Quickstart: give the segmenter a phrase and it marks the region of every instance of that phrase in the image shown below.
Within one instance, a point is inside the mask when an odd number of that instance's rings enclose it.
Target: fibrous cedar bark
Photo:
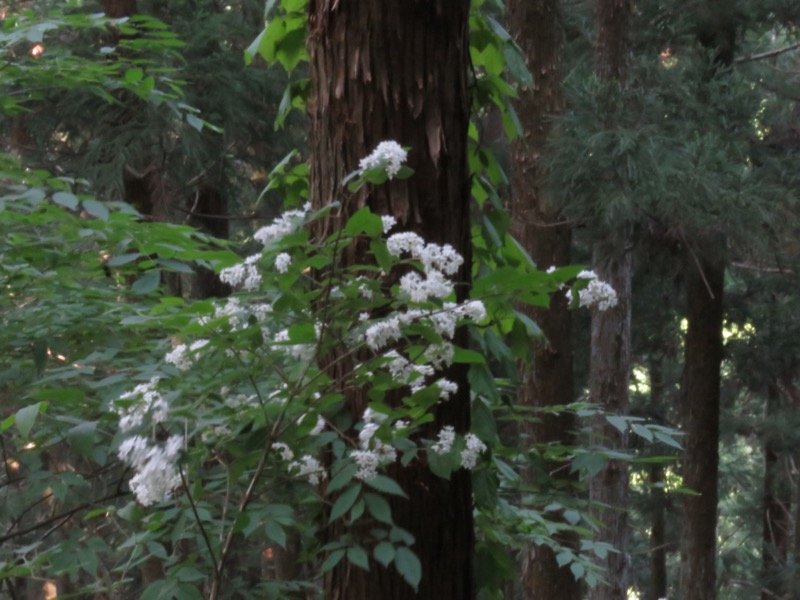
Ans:
[[[696,493],[683,496],[684,526],[681,541],[681,597],[685,600],[713,600],[717,597],[716,582],[716,533],[718,496],[720,373],[723,350],[722,332],[723,318],[724,261],[713,255],[687,258],[688,329],[685,340],[685,364],[681,389],[684,426],[683,485]]]
[[[633,270],[632,245],[626,231],[619,230],[597,231],[596,235],[603,238],[594,244],[592,265],[599,278],[610,284],[616,292],[619,303],[608,311],[593,311],[591,331],[590,399],[608,413],[623,414],[627,411],[631,347],[631,285]],[[594,504],[593,515],[601,524],[598,540],[613,546],[618,551],[596,561],[604,569],[606,582],[589,590],[589,600],[624,600],[627,596],[628,579],[627,548],[627,513],[625,509],[628,487],[628,473],[626,463],[611,459],[590,482],[589,498]],[[599,78],[611,89],[624,87],[628,69],[630,47],[629,32],[633,9],[631,0],[595,0],[595,69]],[[593,430],[603,444],[613,449],[625,449],[628,439],[602,417],[595,419]],[[610,94],[610,98],[625,96]]]
[[[467,80],[469,0],[409,0],[399,3],[376,0],[313,0],[309,3],[308,44],[312,90],[308,105],[310,120],[310,173],[312,205],[318,207],[334,200],[343,200],[342,219],[365,204],[378,214],[394,215],[401,229],[413,230],[430,242],[449,243],[466,257],[459,279],[469,281],[469,189],[466,154],[469,109]],[[343,561],[326,574],[325,595],[331,600],[389,599],[468,599],[473,597],[472,567],[473,535],[470,473],[460,470],[448,481],[435,477],[420,458],[406,467],[396,467],[390,473],[406,492],[409,499],[391,500],[394,521],[415,536],[414,550],[422,562],[422,580],[417,593],[391,568],[386,569],[373,561],[366,572]],[[410,148],[408,165],[416,171],[413,177],[344,196],[340,183],[379,142],[391,139]],[[448,375],[458,379],[459,395],[439,407],[427,436],[447,423],[463,433],[469,426],[469,393],[464,371]],[[347,390],[346,399],[354,418],[360,418],[364,400],[360,393]],[[334,524],[324,532],[328,539],[335,539],[342,529]],[[459,286],[459,294],[463,296],[467,286]],[[338,221],[332,218],[328,227],[335,227]]]
[[[515,105],[522,127],[521,136],[513,143],[510,168],[512,189],[511,208],[512,232],[540,268],[568,265],[570,261],[571,229],[540,189],[539,163],[552,126],[552,118],[564,110],[561,72],[563,37],[559,0],[510,0],[507,5],[509,29],[525,55],[526,64],[534,79],[534,86],[521,88]],[[534,344],[532,365],[523,374],[523,380],[518,393],[518,402],[523,406],[538,407],[570,404],[574,399],[571,336],[571,320],[565,296],[556,295],[548,308],[523,308],[541,328],[543,337]],[[573,600],[580,597],[580,586],[567,566],[558,567],[553,550],[545,546],[531,546],[522,559],[522,582],[526,597],[533,599]],[[537,422],[520,422],[520,444],[571,443],[575,422],[569,413],[543,415]],[[558,542],[575,547],[575,536],[564,535]],[[542,483],[531,481],[532,474],[528,473],[529,484]]]

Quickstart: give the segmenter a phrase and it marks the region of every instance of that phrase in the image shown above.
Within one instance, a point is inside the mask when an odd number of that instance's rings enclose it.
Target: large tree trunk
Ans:
[[[571,230],[568,225],[558,225],[560,216],[539,190],[538,164],[551,128],[550,118],[564,111],[564,99],[561,82],[561,56],[564,43],[559,0],[510,0],[507,5],[509,29],[523,51],[529,71],[534,75],[535,87],[520,89],[516,105],[523,131],[513,145],[511,160],[512,195],[511,210],[512,232],[541,269],[570,263]],[[570,314],[565,297],[558,295],[553,299],[549,309],[529,309],[525,311],[541,326],[543,337],[533,347],[533,364],[524,374],[518,397],[520,405],[538,407],[567,404],[574,401]],[[522,578],[525,595],[530,599],[577,600],[580,596],[580,586],[567,566],[560,568],[550,547],[531,547],[523,558]],[[520,442],[525,445],[532,443],[546,444],[552,442],[568,443],[573,439],[574,419],[565,412],[558,415],[544,415],[540,421],[520,424]],[[560,542],[574,547],[577,542],[574,536],[565,536]]]
[[[722,336],[723,314],[724,262],[719,257],[687,260],[688,329],[685,341],[685,363],[682,386],[682,397],[685,434],[683,464],[683,485],[697,493],[684,496],[684,524],[681,548],[681,597],[685,600],[713,600],[717,597],[716,578],[716,531],[718,494],[720,371],[723,349]]]
[[[465,256],[465,265],[458,277],[469,282],[469,191],[466,152],[469,106],[466,81],[468,58],[468,0],[409,0],[399,3],[376,0],[310,0],[308,43],[313,91],[309,103],[311,200],[316,208],[335,199],[344,200],[343,218],[365,204],[376,212],[395,216],[402,228],[415,231],[431,242],[449,243]],[[392,500],[393,520],[415,536],[414,550],[423,564],[423,576],[417,593],[394,572],[372,561],[368,573],[343,562],[326,574],[325,595],[331,600],[388,599],[468,599],[474,597],[472,568],[473,534],[470,474],[461,469],[448,481],[435,477],[419,459],[390,473],[407,492],[409,500]],[[380,141],[390,139],[410,148],[409,163],[415,175],[344,198],[340,183]],[[440,406],[427,437],[447,423],[463,433],[469,426],[469,391],[463,369],[449,376],[459,379],[459,396]],[[348,404],[355,415],[361,415],[364,399],[348,391]],[[335,538],[337,527],[329,527],[324,534]],[[466,294],[466,286],[459,286],[459,294]]]
[[[590,399],[611,414],[623,414],[627,411],[631,345],[631,287],[633,266],[631,242],[623,231],[596,232],[605,239],[594,244],[592,265],[599,278],[607,282],[617,291],[618,305],[604,312],[595,311],[592,317],[590,380]],[[627,596],[628,579],[627,544],[627,513],[625,508],[628,488],[628,471],[625,463],[613,459],[590,481],[590,500],[597,505],[592,514],[602,524],[598,540],[612,545],[618,551],[597,562],[605,569],[606,584],[593,587],[589,593],[590,600],[624,600]],[[598,76],[612,86],[623,85],[627,76],[630,49],[629,32],[632,15],[632,0],[595,0],[595,68]],[[627,448],[627,438],[602,417],[595,420],[593,431],[612,449]]]

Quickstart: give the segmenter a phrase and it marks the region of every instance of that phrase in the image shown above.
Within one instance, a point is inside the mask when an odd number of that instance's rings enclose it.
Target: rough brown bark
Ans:
[[[681,390],[684,419],[683,485],[695,491],[697,495],[686,495],[683,500],[684,522],[681,549],[681,597],[685,600],[713,600],[717,597],[716,576],[716,533],[718,494],[720,370],[723,351],[722,335],[723,315],[724,264],[721,260],[699,257],[696,263],[694,257],[687,259],[688,330],[685,341],[685,363]]]
[[[631,283],[633,270],[632,247],[627,235],[619,231],[597,232],[604,239],[594,244],[592,264],[597,276],[616,289],[618,305],[604,312],[595,311],[592,316],[590,372],[590,399],[611,414],[624,414],[627,410],[631,347]],[[593,516],[602,524],[598,540],[611,545],[618,551],[596,561],[605,571],[606,584],[596,586],[589,591],[589,600],[626,600],[628,584],[627,539],[627,513],[625,509],[628,487],[628,468],[623,462],[612,460],[590,481],[589,496],[594,505]],[[599,78],[611,85],[623,86],[627,75],[630,48],[629,32],[633,9],[631,0],[594,0],[595,44],[595,69]],[[614,449],[627,448],[627,437],[601,417],[595,420],[593,430],[607,447]]]
[[[469,192],[466,153],[469,106],[466,83],[469,0],[409,0],[399,3],[376,0],[310,0],[308,42],[312,87],[309,103],[311,200],[316,208],[335,199],[344,201],[341,219],[367,204],[377,213],[395,215],[401,228],[415,231],[431,242],[452,244],[469,261]],[[407,492],[409,500],[391,500],[394,521],[415,536],[414,548],[424,568],[419,592],[414,592],[392,568],[386,569],[373,562],[368,573],[342,562],[326,575],[325,596],[332,600],[389,599],[468,599],[474,597],[472,574],[473,529],[470,477],[464,470],[454,473],[449,482],[435,477],[421,460],[389,472]],[[343,199],[340,182],[381,141],[390,139],[411,148],[408,164],[416,171],[412,178],[365,190]],[[469,394],[463,370],[451,376],[459,379],[459,396],[440,407],[432,431],[448,423],[463,433],[469,426]],[[353,413],[361,415],[363,398],[350,393],[347,400]],[[458,277],[467,283],[469,273],[466,265]],[[325,534],[335,539],[337,527],[330,527]]]
[[[566,265],[570,262],[571,228],[557,222],[564,220],[541,193],[538,164],[551,129],[551,118],[564,110],[561,76],[562,49],[564,43],[559,0],[510,0],[507,5],[509,29],[522,50],[535,82],[534,88],[523,87],[515,104],[523,131],[512,147],[510,170],[512,188],[511,211],[512,233],[541,268]],[[542,328],[542,338],[534,345],[532,366],[524,373],[517,400],[523,406],[538,407],[568,404],[574,400],[571,336],[571,320],[565,297],[558,295],[553,299],[549,309],[533,308],[522,309]],[[526,597],[531,599],[576,600],[580,597],[580,586],[567,566],[560,568],[550,547],[530,547],[522,559],[522,583]],[[546,444],[552,442],[569,443],[574,437],[575,421],[568,413],[546,415],[536,423],[521,422],[519,442]],[[578,544],[574,536],[565,536],[560,542],[574,547]]]

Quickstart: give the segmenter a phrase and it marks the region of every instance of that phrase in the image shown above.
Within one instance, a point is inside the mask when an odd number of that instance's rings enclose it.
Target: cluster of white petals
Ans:
[[[290,447],[286,443],[282,442],[275,442],[272,444],[272,448],[280,452],[281,458],[285,461],[292,461],[294,458],[294,453]]]
[[[276,256],[274,264],[279,273],[284,273],[288,272],[289,266],[291,265],[292,259],[290,255],[286,252],[282,252]]]
[[[355,477],[362,480],[370,480],[376,476],[378,468],[394,462],[397,458],[397,452],[394,447],[374,437],[381,424],[387,419],[386,415],[379,413],[368,407],[362,417],[364,424],[359,434],[359,445],[360,449],[351,451],[349,455],[355,462],[358,467]]]
[[[367,170],[375,168],[383,168],[391,180],[398,172],[407,158],[407,152],[394,140],[380,142],[373,152],[368,156],[360,160],[359,167],[362,173]]]
[[[262,280],[257,264],[261,257],[261,253],[248,256],[244,262],[222,269],[219,276],[221,281],[235,287],[241,286],[245,291],[253,291],[258,289]]]
[[[142,424],[145,416],[149,414],[151,423],[161,423],[166,421],[169,408],[168,404],[157,389],[156,390],[160,377],[153,377],[147,383],[139,384],[132,390],[121,395],[119,399],[123,406],[118,406],[114,409],[120,416],[119,427],[122,432],[126,432]]]
[[[587,286],[579,291],[579,307],[595,308],[600,311],[605,311],[616,306],[618,303],[617,295],[613,287],[607,283],[598,279],[595,272],[584,270],[579,273],[577,278],[590,280]],[[573,300],[572,290],[567,290],[566,294],[569,302]]]
[[[431,450],[436,453],[441,455],[449,453],[451,451],[456,435],[453,426],[447,425],[438,433],[438,441],[431,446]]]
[[[440,379],[435,383],[441,388],[440,397],[441,400],[449,400],[452,395],[458,391],[458,385],[454,382],[447,379]]]
[[[172,364],[179,370],[184,371],[190,369],[198,351],[204,347],[209,343],[209,339],[200,339],[187,346],[186,344],[179,344],[171,351],[166,354],[164,358],[165,362]]]
[[[327,478],[327,473],[318,460],[307,453],[298,461],[294,461],[289,464],[288,468],[290,472],[298,471],[294,474],[298,477],[304,477],[313,485],[319,484],[321,480]]]
[[[179,436],[171,436],[163,445],[152,443],[146,438],[139,436],[132,436],[123,441],[118,450],[118,457],[132,467],[135,472],[129,483],[131,489],[140,504],[147,506],[168,500],[172,491],[180,485],[181,481],[177,466],[177,462],[184,440]]]
[[[285,212],[271,224],[261,228],[254,234],[254,238],[265,246],[269,244],[273,241],[281,238],[295,231],[302,223],[311,208],[310,203],[306,203],[301,210],[290,210]]]
[[[466,446],[466,448],[460,452],[461,460],[461,466],[466,469],[472,469],[476,466],[479,456],[488,449],[485,444],[475,435],[471,433],[467,433],[464,438]]]

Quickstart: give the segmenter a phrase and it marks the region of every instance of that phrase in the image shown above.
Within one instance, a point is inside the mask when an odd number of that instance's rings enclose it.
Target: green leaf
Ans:
[[[361,484],[354,484],[345,490],[334,503],[329,518],[331,522],[337,519],[346,513],[354,504],[362,488]]]
[[[142,256],[138,251],[134,253],[130,253],[119,255],[113,256],[106,261],[106,265],[110,267],[114,267],[119,266],[130,263],[136,260]]]
[[[347,549],[347,558],[350,563],[366,571],[369,571],[369,561],[367,552],[362,546],[354,546]]]
[[[60,191],[52,194],[52,199],[55,203],[65,207],[72,210],[77,209],[79,203],[78,199],[74,194],[67,192]]]
[[[351,216],[344,228],[344,234],[351,236],[356,236],[364,234],[374,238],[380,236],[383,231],[383,224],[380,216],[373,214],[368,207],[364,207]]]
[[[69,429],[66,433],[67,440],[72,447],[84,457],[91,458],[93,454],[95,445],[95,433],[97,426],[97,421],[84,421]]]
[[[377,544],[373,550],[373,555],[376,560],[383,565],[387,566],[394,560],[395,554],[395,548],[393,544],[387,541],[382,541]]]
[[[154,292],[159,286],[161,281],[160,276],[160,270],[149,270],[144,275],[134,282],[131,289],[136,295],[144,295]]]
[[[264,530],[267,538],[284,548],[286,547],[287,536],[282,526],[274,521],[270,520],[265,523]]]
[[[407,547],[397,547],[394,559],[395,567],[398,572],[415,591],[418,590],[419,583],[421,579],[422,571],[421,563],[416,555]]]
[[[483,355],[477,352],[463,348],[455,347],[453,358],[453,363],[462,364],[485,364],[485,359]]]
[[[365,493],[364,497],[370,514],[379,521],[391,525],[393,524],[390,505],[386,499],[376,494],[370,493]]]
[[[407,497],[405,493],[399,485],[393,480],[383,475],[378,475],[370,479],[366,480],[365,483],[372,488],[382,492],[403,497]]]
[[[334,492],[340,489],[350,482],[353,478],[358,469],[358,467],[354,463],[348,462],[331,480],[325,491],[326,495]]]
[[[47,405],[41,402],[23,408],[17,411],[14,419],[14,423],[22,436],[27,438],[30,433],[37,417],[40,412],[43,412]]]
[[[606,418],[607,422],[617,429],[620,433],[624,433],[627,431],[628,423],[627,419],[623,416],[607,415]]]
[[[103,203],[96,200],[84,200],[82,203],[83,209],[88,213],[104,221],[107,221],[109,217],[109,212],[107,208]]]
[[[336,566],[341,560],[345,555],[345,550],[339,549],[331,552],[322,564],[320,568],[320,572],[324,573]]]

